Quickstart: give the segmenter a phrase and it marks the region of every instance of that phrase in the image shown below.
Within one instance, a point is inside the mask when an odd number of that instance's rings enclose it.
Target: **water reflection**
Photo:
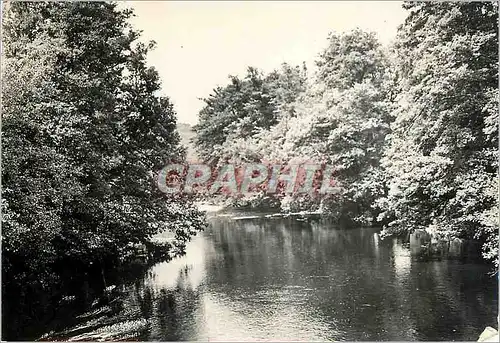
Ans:
[[[124,307],[136,312],[147,322],[139,338],[146,340],[199,340],[208,341],[305,340],[309,341],[354,340],[476,340],[486,325],[495,326],[497,313],[496,280],[488,276],[489,266],[451,261],[420,262],[411,257],[410,251],[397,241],[381,240],[374,229],[342,230],[325,221],[302,222],[291,219],[269,219],[233,220],[229,218],[220,218],[212,220],[212,227],[189,243],[186,256],[168,263],[156,264],[145,276],[128,289]]]

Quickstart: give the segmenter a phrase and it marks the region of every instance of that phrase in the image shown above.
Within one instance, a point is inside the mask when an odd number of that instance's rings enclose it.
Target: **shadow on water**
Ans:
[[[212,219],[211,227],[188,245],[186,256],[153,266],[130,284],[119,285],[119,291],[108,305],[94,309],[80,317],[81,322],[44,338],[87,340],[107,339],[168,340],[309,340],[476,340],[486,325],[496,326],[497,308],[497,279],[488,275],[490,266],[461,260],[421,261],[412,256],[408,247],[397,240],[381,240],[376,229],[338,229],[333,223],[323,220],[303,220],[276,218],[259,218],[239,220],[227,217]]]

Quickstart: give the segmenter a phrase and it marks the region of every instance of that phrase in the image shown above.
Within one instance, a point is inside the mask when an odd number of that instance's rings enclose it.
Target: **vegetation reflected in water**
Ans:
[[[122,296],[115,300],[121,303],[121,311],[107,318],[108,323],[97,328],[87,324],[87,332],[76,337],[74,329],[55,335],[60,338],[133,338],[148,340],[403,340],[476,340],[486,325],[495,325],[497,316],[496,279],[488,275],[489,266],[467,261],[419,261],[411,256],[409,249],[396,240],[381,240],[375,229],[339,229],[324,221],[315,220],[304,222],[291,219],[266,219],[236,220],[228,218],[213,219],[210,228],[191,242],[184,257],[170,262],[157,264],[132,286],[124,287]]]

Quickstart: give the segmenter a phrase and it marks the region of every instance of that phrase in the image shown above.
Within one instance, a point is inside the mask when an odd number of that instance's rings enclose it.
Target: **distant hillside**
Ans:
[[[197,159],[197,155],[194,147],[194,143],[192,141],[196,135],[192,128],[192,126],[188,124],[184,123],[177,123],[177,129],[181,138],[181,144],[185,146],[187,149],[187,159],[190,160]]]

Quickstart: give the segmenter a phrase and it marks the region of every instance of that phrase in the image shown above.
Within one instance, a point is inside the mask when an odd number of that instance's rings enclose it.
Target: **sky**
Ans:
[[[136,15],[131,21],[135,28],[143,31],[142,40],[156,40],[157,48],[149,54],[148,62],[158,70],[162,81],[162,93],[172,100],[180,122],[194,125],[197,121],[197,115],[204,103],[200,99],[208,96],[216,86],[227,84],[229,75],[243,76],[248,66],[254,66],[268,73],[284,62],[294,65],[301,65],[304,60],[308,68],[312,68],[317,55],[326,47],[328,32],[345,32],[357,27],[375,32],[382,43],[387,44],[393,40],[398,26],[403,22],[406,15],[399,1],[125,1],[121,6],[133,8]]]

